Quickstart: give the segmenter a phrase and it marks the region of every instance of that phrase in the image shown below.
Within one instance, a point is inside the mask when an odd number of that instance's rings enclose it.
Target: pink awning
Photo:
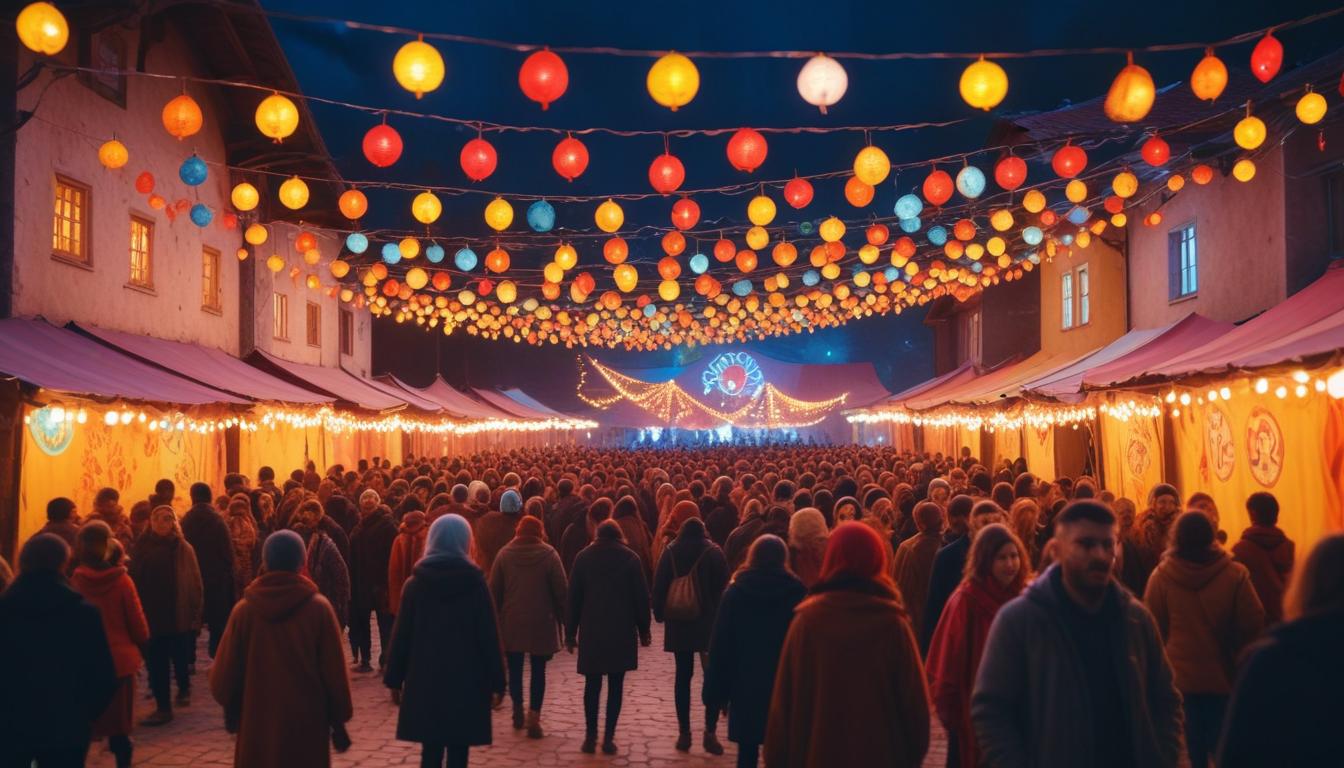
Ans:
[[[278,375],[285,376],[351,405],[371,411],[390,411],[402,409],[407,406],[406,400],[392,395],[380,388],[370,385],[368,380],[357,377],[339,368],[333,368],[290,362],[256,349],[248,359],[249,362]]]
[[[981,375],[965,379],[954,379],[907,400],[905,407],[914,410],[924,410],[952,404],[980,405],[1019,395],[1023,384],[1061,366],[1072,364],[1075,359],[1061,360],[1044,352],[1038,352],[1024,360],[1004,364]]]
[[[553,418],[565,419],[570,417],[542,403],[518,388],[502,389],[502,394],[528,408]]]
[[[548,414],[542,413],[513,400],[500,392],[490,390],[473,388],[473,393],[482,400],[497,408],[518,418],[540,420],[546,420],[553,417]]]
[[[872,404],[871,409],[892,409],[905,407],[906,401],[940,387],[949,386],[957,386],[977,376],[975,366],[971,361],[967,361],[957,368],[941,375],[915,385]]]
[[[427,387],[423,388],[414,387],[391,375],[391,380],[398,388],[432,401],[451,414],[463,418],[482,420],[513,419],[512,415],[477,400],[451,386],[440,377],[436,376],[435,380]]]
[[[99,399],[127,399],[151,403],[181,405],[227,404],[246,405],[249,401],[162,370],[72,331],[54,326],[40,318],[10,318],[0,320],[0,373],[19,379],[31,385],[66,394]]]
[[[360,381],[383,392],[389,396],[403,400],[411,406],[427,413],[436,414],[443,414],[444,408],[437,403],[415,392],[407,391],[390,383],[374,379],[365,379],[361,378]]]

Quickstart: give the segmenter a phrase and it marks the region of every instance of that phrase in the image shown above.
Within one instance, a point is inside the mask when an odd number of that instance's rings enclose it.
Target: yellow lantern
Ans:
[[[169,101],[162,110],[161,119],[166,131],[171,135],[181,140],[200,131],[203,125],[203,115],[199,106],[193,98],[184,93]]]
[[[513,208],[507,201],[500,197],[496,197],[485,207],[484,218],[487,224],[496,231],[502,231],[508,228],[512,223],[514,216]]]
[[[296,176],[292,176],[281,184],[278,193],[280,202],[286,207],[292,210],[297,210],[304,207],[309,199],[309,188],[303,180]]]
[[[985,249],[992,255],[997,257],[1003,254],[1006,250],[1006,241],[1001,237],[996,235],[990,237],[985,244]]]
[[[517,288],[516,284],[508,280],[504,280],[497,285],[495,291],[496,298],[502,303],[507,304],[513,303],[517,297]]]
[[[1092,237],[1091,232],[1084,230],[1078,233],[1075,238],[1075,244],[1080,248],[1086,248],[1090,245]]]
[[[470,290],[465,289],[460,291],[457,298],[460,303],[465,306],[471,306],[476,300],[476,296],[474,292]]]
[[[990,215],[990,225],[994,230],[1002,232],[1006,231],[1012,227],[1014,223],[1014,219],[1011,212],[1007,209],[997,209]]]
[[[1028,212],[1035,213],[1041,212],[1046,207],[1046,198],[1039,190],[1031,189],[1023,196],[1023,206]]]
[[[258,223],[253,223],[247,227],[244,233],[244,238],[247,243],[254,246],[259,246],[265,243],[268,238],[268,230],[262,225]]]
[[[320,280],[315,274],[309,274],[305,280],[306,287],[311,290],[316,290],[321,287]]]
[[[1129,171],[1125,170],[1120,172],[1113,178],[1112,185],[1112,189],[1118,197],[1127,199],[1133,196],[1137,192],[1139,183],[1136,175]]]
[[[68,23],[62,13],[54,6],[45,2],[33,2],[24,8],[18,15],[15,23],[18,36],[23,45],[34,52],[51,56],[60,53],[68,43],[69,31]]]
[[[985,247],[979,243],[973,242],[967,245],[964,252],[967,257],[974,261],[977,261],[984,255]]]
[[[1114,227],[1122,227],[1126,226],[1128,220],[1127,215],[1122,212],[1111,215],[1110,221]],[[1097,222],[1100,224],[1104,224],[1104,222]]]
[[[1295,109],[1296,115],[1301,122],[1308,125],[1316,124],[1322,120],[1328,108],[1325,98],[1318,93],[1308,90],[1298,101]]]
[[[256,208],[259,203],[260,196],[258,191],[255,186],[247,182],[241,182],[235,186],[231,192],[231,201],[236,210],[243,212],[251,211]]]
[[[350,263],[341,259],[337,259],[332,261],[329,267],[332,276],[337,279],[341,279],[347,276],[350,270]]]
[[[871,186],[875,186],[885,180],[889,175],[891,166],[889,159],[885,152],[876,146],[866,146],[856,155],[853,166],[855,176],[861,181]]]
[[[819,227],[819,233],[823,241],[830,242],[836,242],[842,239],[846,230],[844,223],[837,218],[832,216],[823,221]]]
[[[98,150],[98,157],[100,162],[104,167],[114,170],[125,166],[129,159],[129,152],[123,143],[114,138],[103,143]]]
[[[1167,183],[1167,188],[1173,192],[1179,192],[1185,185],[1185,178],[1177,173],[1168,178]]]
[[[841,272],[840,266],[834,262],[830,262],[823,266],[820,271],[823,278],[830,280],[833,280],[839,277]]]
[[[417,239],[410,237],[402,239],[398,244],[398,250],[403,259],[411,260],[417,257],[420,251],[420,245]]]
[[[673,52],[660,57],[650,68],[646,81],[648,92],[657,103],[674,111],[690,102],[697,93],[700,81],[698,70],[690,59],[680,54]]]
[[[1104,103],[1104,112],[1113,122],[1130,123],[1143,119],[1151,109],[1155,100],[1156,88],[1150,73],[1144,68],[1133,63],[1132,53],[1127,55],[1127,64],[1116,77],[1109,90]]]
[[[425,191],[418,194],[413,200],[411,208],[414,218],[422,224],[431,224],[439,218],[442,212],[442,204],[435,194],[429,191]]]
[[[613,233],[619,230],[624,222],[624,214],[621,206],[609,198],[599,205],[595,213],[595,222],[599,229],[607,233]]]
[[[1192,89],[1198,99],[1212,101],[1216,99],[1224,90],[1228,81],[1228,71],[1224,63],[1209,48],[1204,57],[1197,65],[1193,71],[1190,80]]]
[[[872,275],[866,271],[860,271],[854,275],[853,281],[856,286],[862,288],[866,287],[871,284]]]
[[[560,282],[564,276],[564,269],[557,262],[549,262],[543,269],[543,276],[545,281],[555,283]]]
[[[556,249],[554,256],[554,263],[558,265],[562,270],[568,270],[574,267],[577,262],[577,251],[571,245],[563,244]],[[559,282],[558,279],[551,282]]]
[[[239,261],[246,261],[250,254],[249,250],[244,247],[239,247],[236,252],[236,255]]]
[[[258,106],[255,113],[255,122],[261,133],[277,143],[290,136],[296,131],[299,121],[299,110],[292,100],[278,93],[274,93],[264,99]]]
[[[419,290],[424,288],[429,282],[429,275],[423,268],[417,267],[413,267],[405,274],[405,283],[414,290]]]
[[[303,254],[303,258],[306,264],[313,266],[317,265],[321,259],[320,251],[316,248],[307,249]]]
[[[961,76],[959,86],[961,96],[968,105],[987,111],[1001,103],[1008,91],[1008,81],[1005,71],[997,63],[989,61],[982,57],[965,68]]]
[[[674,280],[664,280],[659,283],[658,292],[661,299],[666,302],[671,302],[676,300],[680,294],[680,286],[678,282]]]
[[[1087,188],[1085,183],[1078,179],[1073,179],[1066,185],[1065,192],[1066,199],[1074,203],[1080,203],[1086,199],[1087,195]]]
[[[862,263],[870,265],[875,263],[880,256],[880,251],[877,246],[870,244],[865,244],[859,248],[858,253],[859,258]]]
[[[777,213],[777,207],[773,200],[765,195],[759,195],[750,200],[747,210],[747,215],[752,224],[759,226],[766,226],[773,221]]]
[[[636,268],[632,265],[628,263],[617,265],[613,272],[613,278],[617,288],[623,292],[629,292],[635,289],[638,281],[638,274]]]
[[[1248,103],[1246,116],[1234,126],[1234,139],[1237,145],[1245,150],[1253,150],[1259,147],[1264,141],[1268,131],[1263,121],[1249,113],[1250,108]]]
[[[420,39],[406,43],[400,48],[394,58],[393,65],[393,72],[397,81],[402,87],[411,92],[419,99],[427,92],[437,89],[443,82],[445,75],[445,65],[442,57],[434,47]]]
[[[1247,182],[1251,180],[1255,175],[1256,171],[1256,167],[1253,161],[1247,158],[1242,158],[1235,163],[1232,170],[1232,174],[1238,181]]]
[[[746,232],[745,239],[749,248],[756,250],[761,250],[769,243],[769,234],[762,226],[754,226]]]
[[[276,273],[280,272],[285,266],[285,260],[277,254],[273,254],[267,259],[266,264],[268,268],[271,272]]]

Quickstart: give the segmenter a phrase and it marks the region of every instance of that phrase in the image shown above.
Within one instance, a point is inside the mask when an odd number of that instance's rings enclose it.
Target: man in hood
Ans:
[[[212,502],[213,496],[209,485],[195,482],[190,489],[191,507],[180,522],[183,537],[195,551],[204,590],[204,622],[209,632],[208,653],[213,658],[236,597],[234,593],[234,554],[231,535],[227,524]]]
[[[1287,582],[1294,565],[1295,545],[1277,525],[1279,506],[1276,498],[1267,491],[1250,494],[1246,502],[1246,508],[1252,523],[1242,534],[1240,539],[1232,548],[1233,558],[1249,570],[1252,585],[1265,611],[1267,624],[1272,625],[1282,621],[1283,597]]]

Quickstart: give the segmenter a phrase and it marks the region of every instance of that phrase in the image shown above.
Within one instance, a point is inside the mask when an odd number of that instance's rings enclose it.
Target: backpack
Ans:
[[[671,565],[674,577],[669,585],[664,611],[665,619],[676,621],[697,621],[701,616],[701,606],[695,579],[695,574],[701,561],[710,548],[706,546],[687,573],[679,576],[676,573],[675,557],[672,558]]]

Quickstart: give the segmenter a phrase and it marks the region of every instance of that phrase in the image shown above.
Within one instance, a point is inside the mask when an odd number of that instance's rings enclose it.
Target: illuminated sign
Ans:
[[[726,396],[755,398],[760,392],[765,384],[763,374],[755,360],[747,352],[724,352],[713,359],[702,373],[703,394],[709,394],[716,389]]]

